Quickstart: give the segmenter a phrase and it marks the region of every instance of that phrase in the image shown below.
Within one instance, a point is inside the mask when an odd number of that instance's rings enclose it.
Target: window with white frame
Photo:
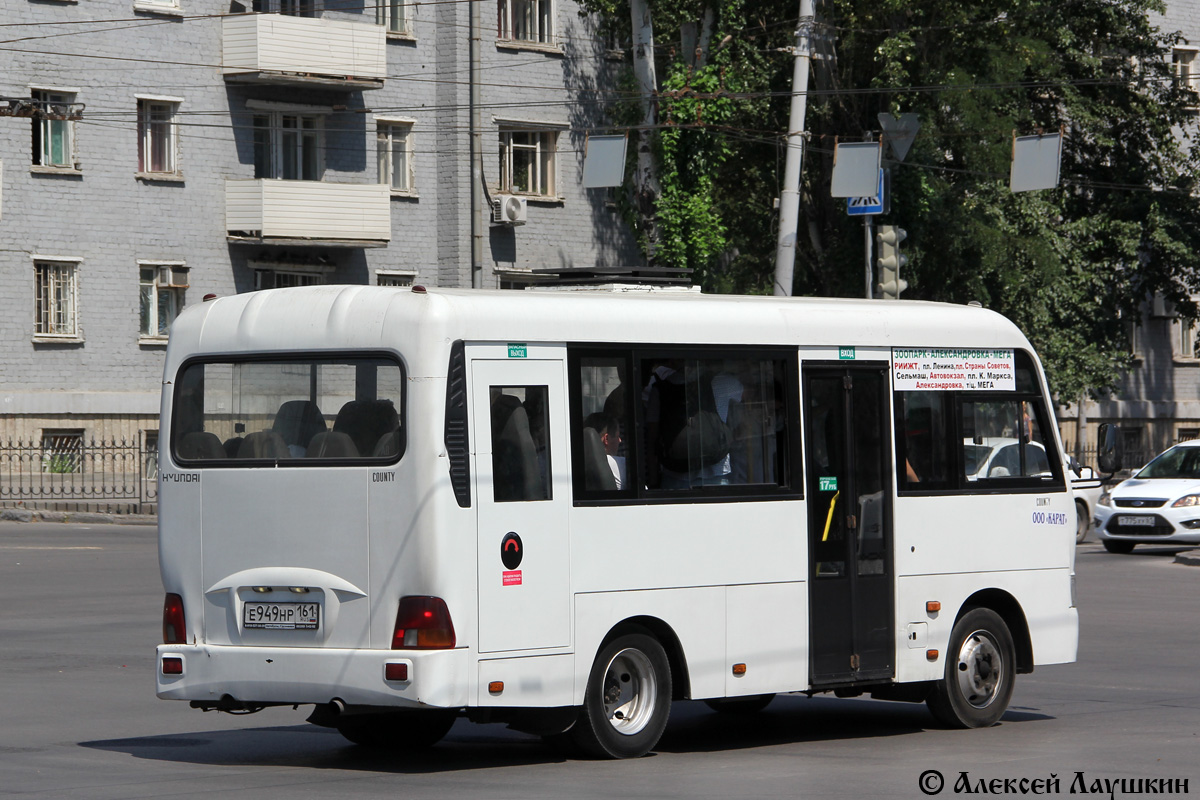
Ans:
[[[257,113],[253,116],[255,178],[264,178],[317,181],[321,180],[324,168],[322,116],[315,114],[277,112]]]
[[[188,268],[180,262],[161,263],[139,262],[139,334],[145,338],[167,338],[170,327],[184,306],[185,294],[188,284]]]
[[[402,34],[407,35],[411,33],[411,10],[409,6],[409,0],[377,0],[376,10],[378,23],[385,26],[388,33]]]
[[[499,37],[509,41],[554,45],[554,0],[499,0]]]
[[[556,196],[556,151],[558,131],[550,130],[516,130],[502,128],[500,132],[500,190],[540,196]]]
[[[299,269],[292,270],[285,268],[273,268],[269,269],[255,269],[255,290],[301,286],[322,285],[326,283],[325,275],[319,271]]]
[[[396,270],[376,270],[376,281],[378,286],[407,287],[413,284],[416,273]]]
[[[1200,64],[1195,60],[1200,49],[1189,47],[1175,47],[1172,52],[1172,59],[1176,84],[1178,88],[1187,90],[1195,94],[1200,90]]]
[[[61,337],[70,338],[79,336],[78,294],[77,281],[79,260],[34,259],[34,289],[35,297],[34,320],[34,334],[39,337]]]
[[[1200,327],[1200,319],[1189,320],[1178,316],[1174,322],[1177,335],[1177,348],[1176,355],[1181,358],[1190,359],[1200,358],[1200,336],[1198,336],[1198,327]]]
[[[282,15],[309,17],[315,17],[319,15],[320,8],[317,0],[252,0],[251,7],[254,13],[278,13]]]
[[[180,0],[134,0],[134,6],[135,10],[142,10],[153,11],[161,9],[163,11],[180,8]]]
[[[75,102],[75,93],[71,92],[47,90],[34,90],[31,97],[43,112],[42,118],[33,119],[33,147],[32,152],[35,166],[71,169],[75,167],[75,123],[69,119],[69,105]]]
[[[393,192],[414,192],[412,132],[413,126],[412,121],[377,119],[377,154],[380,183],[387,183]]]
[[[173,175],[178,173],[178,155],[176,115],[178,110],[179,102],[142,98],[137,99],[138,130],[138,172],[149,174],[169,174]]]
[[[42,471],[55,474],[69,474],[83,471],[84,453],[84,439],[85,431],[81,429],[47,429],[42,430],[41,444],[42,450]]]

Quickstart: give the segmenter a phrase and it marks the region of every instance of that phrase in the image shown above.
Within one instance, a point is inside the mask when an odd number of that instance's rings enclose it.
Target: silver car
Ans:
[[[1110,553],[1130,553],[1136,544],[1200,545],[1200,440],[1178,443],[1151,461],[1129,479],[1121,483],[1102,496],[1095,508],[1095,527],[1099,539]]]

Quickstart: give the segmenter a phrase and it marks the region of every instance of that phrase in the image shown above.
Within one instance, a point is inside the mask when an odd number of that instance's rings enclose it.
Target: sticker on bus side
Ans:
[[[818,489],[822,492],[833,491],[837,491],[837,477],[820,477]]]
[[[848,346],[846,347],[839,347],[838,356],[839,360],[856,360],[856,352],[854,346]]]
[[[1015,362],[1013,349],[977,349],[893,348],[892,353],[892,374],[895,391],[933,390],[938,391],[963,390],[984,390],[1015,391]]]
[[[502,572],[502,585],[507,586],[522,585],[522,570],[507,570]]]
[[[508,358],[527,358],[527,345],[523,343],[508,343]]]

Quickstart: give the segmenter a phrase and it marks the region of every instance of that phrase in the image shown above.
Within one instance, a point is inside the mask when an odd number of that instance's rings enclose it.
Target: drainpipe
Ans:
[[[477,289],[483,288],[483,184],[480,94],[481,44],[481,1],[469,2],[469,127],[471,176],[470,181],[471,274],[471,287]]]

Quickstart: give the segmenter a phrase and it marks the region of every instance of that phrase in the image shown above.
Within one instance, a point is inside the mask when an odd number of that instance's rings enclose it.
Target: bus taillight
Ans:
[[[165,644],[186,644],[185,616],[182,598],[179,594],[167,593],[165,599],[163,614],[163,640]]]
[[[392,649],[448,649],[455,647],[456,639],[451,618],[447,606],[441,598],[426,596],[412,596],[401,598],[393,636]]]

